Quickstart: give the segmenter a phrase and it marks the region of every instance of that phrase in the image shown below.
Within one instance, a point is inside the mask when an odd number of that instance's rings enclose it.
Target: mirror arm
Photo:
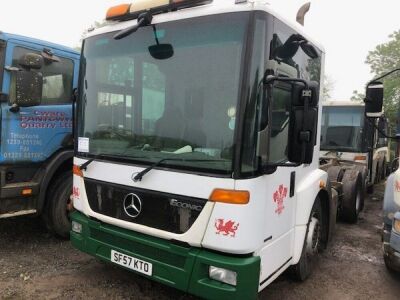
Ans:
[[[309,110],[310,101],[312,97],[312,92],[307,81],[299,78],[295,78],[283,77],[269,75],[264,78],[262,82],[265,85],[273,84],[275,81],[288,82],[299,82],[304,84],[305,88],[302,92],[302,98],[304,101],[304,111],[306,115]],[[290,163],[272,164],[268,163],[263,167],[263,171],[270,170],[279,167],[298,167],[304,164],[306,153],[306,143],[309,142],[310,136],[309,132],[304,130],[306,127],[306,120],[304,116],[302,121],[303,129],[300,133],[299,137],[301,141],[302,145],[302,154],[301,161],[297,163]]]
[[[389,136],[375,124],[374,120],[376,119],[366,116],[366,118],[371,124],[374,128],[375,129],[385,138],[391,139],[394,140],[400,140],[400,135],[398,136]]]
[[[368,86],[373,83],[384,78],[385,78],[390,75],[396,72],[400,71],[400,68],[397,68],[384,74],[379,77],[378,77],[374,79],[369,82],[368,82],[367,86]]]
[[[288,82],[299,82],[304,84],[306,90],[309,90],[309,86],[307,81],[299,78],[282,77],[278,76],[268,76],[264,79],[263,83],[266,84],[271,84],[275,81]]]
[[[17,67],[7,66],[6,66],[3,68],[7,71],[12,72],[16,72],[21,71],[21,69]]]
[[[18,106],[15,102],[9,109],[10,112],[14,113],[18,113],[20,110],[20,106]]]

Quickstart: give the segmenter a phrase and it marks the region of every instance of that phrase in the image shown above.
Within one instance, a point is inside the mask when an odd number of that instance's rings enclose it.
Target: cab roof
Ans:
[[[355,101],[349,100],[331,100],[323,102],[323,106],[337,106],[344,107],[342,106],[353,107],[361,107],[365,106],[364,102]]]
[[[74,56],[80,56],[80,53],[71,48],[65,46],[50,42],[42,40],[24,36],[20,35],[2,32],[0,32],[0,39],[5,41],[12,40],[31,43],[45,47],[48,47],[52,49],[57,49],[57,50],[69,53]]]
[[[265,0],[247,0],[242,1],[232,0],[213,0],[211,3],[193,7],[187,8],[172,12],[158,14],[153,16],[153,22],[154,24],[177,20],[209,15],[233,12],[250,11],[265,11],[283,22],[306,38],[324,53],[326,53],[322,45],[308,35],[304,27],[279,15]],[[97,35],[114,31],[118,31],[137,24],[137,19],[126,21],[113,21],[108,25],[94,30],[87,34],[86,38]]]

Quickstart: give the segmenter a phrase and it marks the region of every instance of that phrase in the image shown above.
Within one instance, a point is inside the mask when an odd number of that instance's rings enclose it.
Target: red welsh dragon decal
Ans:
[[[285,208],[284,204],[283,203],[284,199],[287,197],[287,193],[288,189],[282,185],[280,185],[278,189],[273,195],[273,199],[274,201],[277,205],[275,212],[276,213],[280,215],[283,211]]]
[[[400,192],[400,181],[398,180],[396,180],[395,183],[395,190],[398,192]]]
[[[238,229],[239,225],[239,223],[235,224],[235,222],[231,220],[224,222],[224,219],[217,219],[215,222],[215,226],[217,230],[216,233],[216,234],[220,234],[221,233],[225,236],[231,235],[229,236],[231,237],[235,237],[237,229]]]

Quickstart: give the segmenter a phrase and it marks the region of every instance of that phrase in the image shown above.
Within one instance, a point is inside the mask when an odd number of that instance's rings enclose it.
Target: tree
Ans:
[[[351,98],[351,101],[362,102],[364,100],[365,96],[365,94],[361,93],[356,90],[355,91],[354,89],[353,94]]]
[[[324,78],[323,98],[324,101],[326,101],[330,99],[331,97],[331,93],[334,88],[334,82],[330,76],[325,75]]]
[[[371,68],[372,73],[377,77],[396,68],[400,68],[400,29],[389,36],[389,41],[377,46],[374,51],[370,51],[367,57],[366,62]],[[392,127],[396,126],[397,122],[397,117],[399,109],[400,99],[400,86],[399,73],[398,73],[383,79],[385,91],[384,96],[384,106],[385,114],[389,119]]]

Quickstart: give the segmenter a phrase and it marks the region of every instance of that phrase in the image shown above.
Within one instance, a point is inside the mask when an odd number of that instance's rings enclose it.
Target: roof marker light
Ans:
[[[149,12],[152,14],[157,14],[184,8],[192,7],[211,3],[214,0],[136,0],[129,4],[123,4],[118,6],[112,7],[108,10],[106,20],[114,20],[119,21],[123,20],[136,19],[141,14],[145,12]]]
[[[133,2],[130,8],[130,13],[134,13],[140,11],[144,11],[149,10],[153,8],[159,7],[166,6],[170,4],[170,0],[137,0]]]
[[[127,15],[130,9],[131,4],[123,4],[109,8],[107,12],[106,19],[107,21],[112,20],[116,20],[122,17]]]

